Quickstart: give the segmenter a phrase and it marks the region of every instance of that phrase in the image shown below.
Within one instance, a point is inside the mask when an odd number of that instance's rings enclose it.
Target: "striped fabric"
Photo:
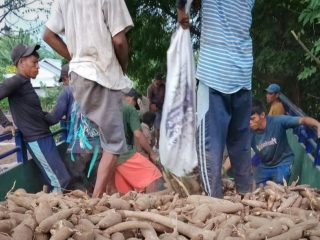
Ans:
[[[61,192],[61,186],[57,176],[56,175],[50,165],[40,147],[37,141],[33,141],[35,142],[29,142],[27,143],[32,151],[33,154],[35,155],[36,159],[33,159],[38,161],[45,172],[50,181],[51,186],[53,186],[53,192]]]
[[[250,35],[251,20],[252,18],[251,11],[255,0],[202,0],[202,26],[201,33],[200,56],[197,71],[197,78],[209,87],[226,94],[232,94],[243,88],[250,90],[251,88],[252,66],[253,62],[252,51],[252,41]]]
[[[60,192],[68,187],[71,179],[70,174],[69,174],[59,153],[54,140],[52,136],[47,136],[49,137],[41,138],[32,142],[27,142],[27,146],[28,150],[37,166],[38,166],[42,176],[47,184],[49,185],[51,191],[56,192]]]

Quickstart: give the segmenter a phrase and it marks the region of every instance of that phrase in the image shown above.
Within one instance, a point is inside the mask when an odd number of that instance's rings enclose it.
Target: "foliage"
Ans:
[[[17,30],[17,26],[22,25],[28,26],[26,31],[29,33],[34,33],[39,31],[42,27],[43,23],[40,16],[45,16],[49,14],[49,11],[52,0],[5,0],[0,3],[0,20],[1,26],[3,26],[0,30],[0,35],[3,34],[5,35],[15,33],[19,31],[19,26]]]
[[[7,66],[12,64],[11,57],[11,50],[17,45],[21,43],[24,44],[30,45],[34,42],[30,34],[27,34],[22,30],[17,33],[19,34],[11,35],[6,35],[1,37],[0,40],[0,50],[1,48],[0,55],[0,65],[3,66]]]
[[[55,105],[60,91],[61,91],[61,87],[49,88],[48,88],[43,85],[42,84],[41,88],[44,92],[43,96],[40,97],[40,100],[43,111],[48,112],[52,110]]]
[[[254,51],[253,82],[253,93],[264,99],[264,89],[270,82],[276,82],[281,85],[285,94],[311,116],[319,117],[320,113],[318,88],[320,88],[320,77],[319,68],[293,37],[290,30],[294,30],[300,38],[316,57],[320,58],[320,0],[256,0],[253,13],[252,35]],[[129,31],[128,38],[131,49],[129,68],[129,75],[135,82],[138,89],[144,94],[155,73],[159,72],[166,73],[166,52],[170,43],[170,38],[176,26],[176,12],[175,1],[159,0],[125,0],[135,25],[133,29]],[[195,53],[199,51],[200,25],[200,16],[199,7],[193,7],[190,18],[192,22],[191,27]],[[5,59],[4,54],[8,59],[8,53],[0,53],[0,60]],[[25,10],[18,12],[22,17],[26,14]],[[2,36],[0,42],[1,49],[11,49],[2,47]],[[47,13],[48,5],[42,10]],[[5,0],[6,4],[15,0]],[[17,0],[21,3],[27,1]]]
[[[308,0],[287,0],[285,1],[267,0],[256,1],[253,13],[253,19],[252,32],[254,51],[253,84],[255,93],[264,98],[264,94],[262,90],[271,82],[276,82],[281,85],[284,93],[308,114],[319,118],[318,90],[320,87],[320,82],[315,80],[319,77],[319,69],[316,69],[315,64],[301,47],[291,34],[291,30],[297,32],[300,37],[308,48],[311,48],[313,53],[319,57],[319,49],[318,44],[320,29],[316,27],[315,16],[317,16],[315,8],[319,9],[320,1]],[[305,79],[305,81],[299,81],[299,79]]]
[[[159,0],[130,0],[126,1],[135,26],[129,33],[128,38],[131,49],[131,56],[129,66],[129,74],[132,79],[135,80],[136,86],[143,94],[146,94],[146,88],[151,82],[156,73],[166,73],[166,52],[169,47],[171,36],[176,26],[176,12],[175,1]],[[193,8],[190,19],[194,20],[191,29],[195,43],[195,48],[199,48],[199,13]]]

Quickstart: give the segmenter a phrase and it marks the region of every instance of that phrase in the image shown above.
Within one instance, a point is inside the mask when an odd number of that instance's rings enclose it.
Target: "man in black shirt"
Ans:
[[[37,51],[40,47],[40,45],[30,46],[19,44],[12,50],[11,55],[12,60],[17,68],[17,74],[10,78],[4,80],[4,81],[0,86],[0,100],[4,98],[8,97],[10,108],[15,124],[21,132],[26,143],[29,151],[36,163],[39,167],[44,178],[53,189],[53,191],[61,191],[61,189],[66,188],[70,180],[70,176],[63,163],[58,152],[53,138],[49,129],[49,125],[45,119],[45,114],[42,110],[39,99],[29,79],[34,78],[38,75],[39,66],[38,62],[39,58]]]

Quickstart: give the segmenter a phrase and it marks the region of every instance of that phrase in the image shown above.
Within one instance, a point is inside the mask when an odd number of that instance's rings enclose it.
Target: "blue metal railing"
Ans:
[[[295,133],[298,137],[298,141],[304,145],[305,147],[306,152],[311,155],[314,159],[314,163],[316,166],[320,166],[320,140],[318,139],[316,130],[306,126],[302,125],[294,129],[294,135]],[[302,117],[307,116],[304,112],[290,101],[285,95],[281,94],[280,99],[284,105],[286,109],[288,115]]]
[[[12,149],[0,154],[0,161],[4,158],[11,155],[16,153],[16,162],[20,163],[24,163],[28,160],[27,149],[25,142],[23,140],[21,132],[17,130],[15,135],[14,137],[16,146]],[[59,135],[59,140],[61,141],[65,141],[66,139],[67,133],[67,129],[65,128],[61,128],[53,133],[52,132],[52,136],[55,136]],[[13,137],[11,133],[7,133],[3,134],[0,134],[0,142],[11,140]]]
[[[20,131],[17,131],[14,137],[16,146],[12,149],[3,153],[0,153],[0,160],[15,153],[17,154],[16,156],[16,160],[18,163],[22,163],[26,161],[27,159],[27,151],[26,146],[23,140],[22,141],[22,136]],[[8,133],[0,135],[0,142],[6,141],[7,140],[11,140],[13,137],[11,133]]]

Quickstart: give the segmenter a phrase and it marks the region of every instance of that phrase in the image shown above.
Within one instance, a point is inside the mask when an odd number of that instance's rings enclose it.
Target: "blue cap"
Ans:
[[[277,93],[281,92],[281,88],[278,84],[272,83],[274,84],[270,84],[265,90],[266,91],[269,93]]]

